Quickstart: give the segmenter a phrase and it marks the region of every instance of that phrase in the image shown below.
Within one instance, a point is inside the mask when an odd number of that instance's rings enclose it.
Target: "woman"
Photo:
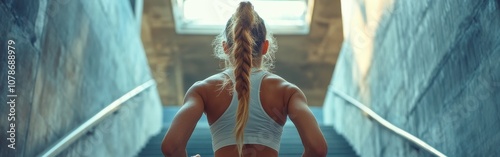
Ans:
[[[283,128],[288,115],[299,131],[304,148],[303,156],[312,157],[326,156],[327,150],[326,142],[313,115],[307,105],[306,98],[299,88],[280,77],[267,71],[272,65],[273,56],[275,46],[271,36],[267,34],[264,22],[254,10],[251,2],[241,2],[236,12],[227,23],[225,31],[215,39],[215,55],[225,61],[225,70],[206,79],[195,83],[186,93],[184,104],[175,117],[163,140],[161,148],[165,156],[182,157],[187,156],[186,145],[200,117],[205,113],[211,129],[213,149],[216,157],[254,156],[261,157],[277,157]]]

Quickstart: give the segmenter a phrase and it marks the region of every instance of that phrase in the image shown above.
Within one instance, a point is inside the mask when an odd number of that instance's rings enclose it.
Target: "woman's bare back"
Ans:
[[[220,157],[231,156],[277,156],[276,146],[279,145],[277,137],[282,133],[276,134],[272,148],[260,145],[244,145],[243,140],[246,123],[251,113],[249,108],[250,98],[250,71],[254,69],[267,69],[273,66],[277,45],[272,36],[267,30],[264,21],[255,11],[251,2],[240,2],[235,14],[229,19],[223,32],[214,40],[214,55],[225,62],[225,68],[235,69],[235,82],[239,85],[234,88],[230,85],[221,90],[221,86],[228,77],[220,73],[194,84],[187,91],[184,99],[184,103],[172,122],[162,142],[161,148],[164,156],[186,156],[186,145],[202,114],[206,114],[210,124],[214,123],[226,111],[232,100],[232,96],[229,91],[240,93],[235,124],[235,133],[231,135],[230,131],[222,132],[220,136],[235,136],[236,145],[216,149],[215,155]],[[287,115],[297,129],[304,147],[303,157],[322,157],[327,155],[327,145],[314,116],[308,107],[305,95],[299,88],[276,75],[270,74],[262,79],[259,95],[262,107],[268,116],[276,122],[275,129],[280,129],[285,124]]]
[[[262,106],[266,113],[280,125],[285,125],[287,115],[286,104],[287,98],[286,87],[292,85],[280,77],[269,72],[262,80],[260,94],[261,102]],[[221,90],[221,86],[226,78],[228,79],[226,75],[219,73],[208,78],[202,81],[203,87],[204,89],[201,95],[205,103],[205,113],[210,125],[216,121],[226,110],[230,105],[232,98],[230,91],[232,90],[232,84],[230,83]],[[271,148],[262,145],[254,144],[246,144],[243,148],[243,156],[267,156],[269,157],[278,156],[278,152]],[[233,157],[238,155],[236,145],[230,145],[220,149],[215,152],[215,156],[220,157]],[[227,135],[231,137],[235,135]]]

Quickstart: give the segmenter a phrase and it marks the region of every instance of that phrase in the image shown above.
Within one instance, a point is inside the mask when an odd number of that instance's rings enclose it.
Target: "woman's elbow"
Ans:
[[[169,157],[175,155],[177,151],[178,152],[179,151],[178,148],[174,147],[176,146],[172,144],[168,144],[164,142],[161,145],[161,150],[163,154],[165,157]]]
[[[318,156],[319,157],[326,157],[328,153],[328,150],[326,142],[325,144],[316,148],[315,147],[315,151]]]
[[[320,157],[326,157],[328,153],[328,147],[326,143],[326,142],[324,143],[318,143],[315,145],[311,147],[307,148],[305,148],[308,155],[309,154],[311,155],[309,156]]]

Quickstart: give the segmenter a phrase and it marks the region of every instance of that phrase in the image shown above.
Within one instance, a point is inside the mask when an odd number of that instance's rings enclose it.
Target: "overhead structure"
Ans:
[[[172,0],[172,9],[175,22],[175,29],[178,34],[219,34],[224,28],[227,21],[235,11],[238,5],[241,0]],[[255,9],[265,21],[268,28],[273,34],[282,34],[293,35],[308,34],[310,26],[314,2],[313,0],[251,0],[252,3]]]

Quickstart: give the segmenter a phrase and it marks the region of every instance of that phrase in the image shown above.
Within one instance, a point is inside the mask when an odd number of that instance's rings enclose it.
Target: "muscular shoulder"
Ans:
[[[289,82],[283,78],[278,75],[270,73],[268,75],[267,74],[265,78],[264,82],[265,81],[272,84],[276,85],[280,88],[283,88],[285,90],[289,90],[298,89],[298,87],[294,84]]]
[[[206,79],[201,80],[197,81],[191,86],[189,90],[193,90],[198,92],[203,93],[206,91],[210,91],[212,88],[216,88],[220,86],[223,83],[224,79],[224,75],[220,73],[218,73],[206,78]]]
[[[283,93],[284,98],[284,102],[287,102],[289,97],[295,93],[297,92],[301,92],[302,93],[300,89],[294,84],[289,82],[281,77],[275,74],[271,74],[266,75],[264,82],[265,81],[267,85],[268,84],[275,85],[276,88]]]

